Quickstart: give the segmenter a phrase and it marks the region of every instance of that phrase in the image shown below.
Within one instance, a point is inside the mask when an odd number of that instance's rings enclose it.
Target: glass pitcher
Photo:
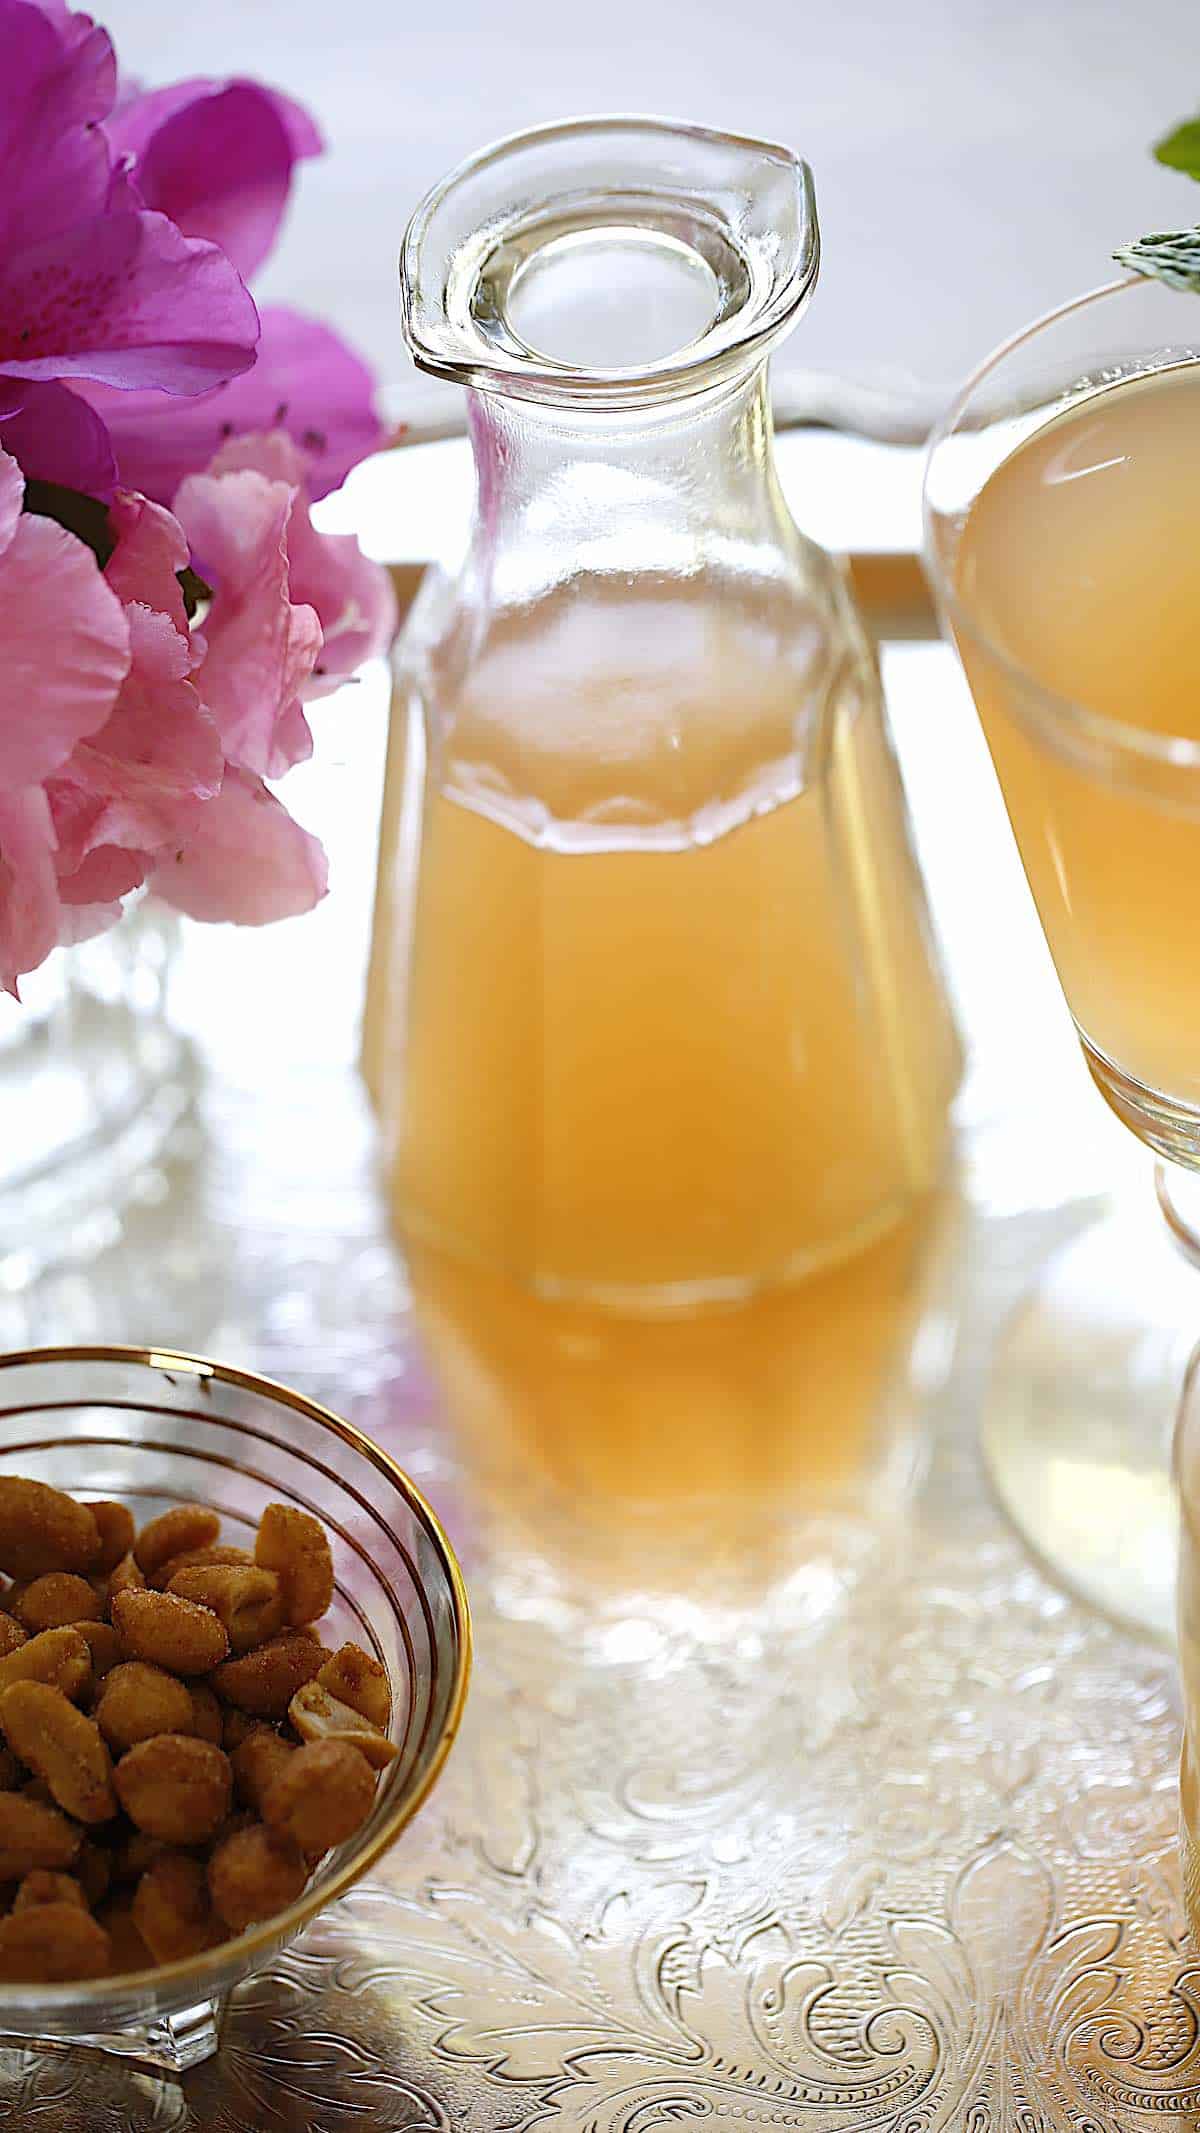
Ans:
[[[469,163],[424,201],[407,231],[401,272],[406,336],[419,366],[466,387],[479,493],[467,553],[458,576],[430,575],[399,648],[397,708],[408,716],[383,1057],[375,1073],[400,1234],[540,1293],[641,1313],[734,1301],[826,1270],[875,1242],[938,1181],[959,1063],[871,653],[837,565],[796,530],[776,478],[766,376],[771,347],[802,311],[817,277],[818,235],[809,169],[786,150],[678,124],[618,119],[550,126],[504,143]]]

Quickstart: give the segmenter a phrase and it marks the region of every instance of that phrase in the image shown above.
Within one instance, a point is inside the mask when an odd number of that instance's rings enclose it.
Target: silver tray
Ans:
[[[973,882],[948,931],[967,1023],[982,1052],[967,1098],[963,1187],[950,1197],[924,1403],[909,1419],[920,1479],[882,1512],[874,1484],[821,1515],[777,1493],[743,1545],[727,1497],[673,1521],[580,1502],[539,1481],[497,1497],[456,1450],[413,1330],[373,1181],[371,1127],[351,1061],[350,1004],[361,979],[371,882],[351,856],[378,791],[384,708],[377,690],[342,770],[348,889],[330,920],[347,965],[321,1015],[294,1012],[302,966],[260,944],[188,944],[179,995],[211,1066],[196,1132],[105,1259],[0,1307],[6,1340],[101,1336],[204,1347],[301,1385],[381,1435],[446,1511],[473,1588],[479,1656],[465,1728],[438,1792],[385,1867],[233,2001],[218,2058],[178,2082],[82,2053],[0,2052],[0,2124],[35,2133],[526,2133],[650,2133],[691,2123],[741,2133],[1116,2133],[1200,2126],[1200,1971],[1184,1926],[1175,1856],[1179,1725],[1171,1661],[1086,1614],[1044,1582],[991,1506],[974,1445],[979,1392],[998,1324],[1042,1255],[1087,1215],[1119,1149],[1088,1101],[1011,867]],[[884,659],[901,745],[930,717],[970,720],[949,655],[912,643]],[[236,1008],[212,984],[217,967],[293,1001],[288,1074],[257,1083]],[[1013,967],[982,985],[970,950],[986,912],[1011,895]],[[908,763],[936,901],[954,852],[939,842],[926,759]],[[957,843],[1003,839],[985,772],[976,791],[956,781]],[[995,1048],[1016,1000],[1044,1067],[1036,1091]],[[891,598],[882,635],[921,637],[920,604]]]

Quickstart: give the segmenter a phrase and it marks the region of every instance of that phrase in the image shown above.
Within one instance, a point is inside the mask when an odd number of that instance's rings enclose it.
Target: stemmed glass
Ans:
[[[1200,1259],[1200,989],[1194,978],[1200,927],[1200,696],[1192,732],[1164,732],[1138,723],[1137,678],[1150,670],[1155,644],[1138,642],[1133,598],[1123,642],[1120,617],[1106,618],[1129,679],[1128,723],[1109,686],[1103,706],[1061,693],[997,627],[975,580],[959,571],[962,531],[984,485],[1020,444],[1081,399],[1173,367],[1200,363],[1200,305],[1158,283],[1136,279],[1111,284],[1048,315],[996,352],[967,384],[931,440],[925,484],[926,553],[944,623],[960,653],[997,770],[1021,856],[1092,1077],[1114,1112],[1157,1157],[1157,1197],[1165,1225],[1112,1211],[1055,1256],[1015,1312],[996,1358],[981,1423],[985,1454],[999,1497],[1034,1550],[1079,1594],[1121,1620],[1170,1638],[1174,1612],[1175,1513],[1168,1460],[1171,1429],[1200,1305],[1193,1261]],[[1011,511],[1011,584],[1035,594],[1039,498],[1033,489]],[[1102,537],[1130,541],[1130,523],[1109,521]],[[1136,539],[1155,542],[1152,512]],[[1156,559],[1142,548],[1139,563],[1151,572]]]

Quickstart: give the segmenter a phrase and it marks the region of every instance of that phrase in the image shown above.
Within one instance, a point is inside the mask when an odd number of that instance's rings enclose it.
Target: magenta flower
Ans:
[[[0,408],[0,442],[4,417],[38,405],[30,386],[76,377],[123,388],[150,387],[173,394],[198,392],[250,367],[258,338],[258,315],[237,271],[214,242],[184,234],[165,214],[147,209],[103,129],[117,94],[115,60],[108,36],[82,16],[58,23],[29,0],[0,0]]]
[[[255,366],[182,407],[156,391],[118,393],[99,384],[79,387],[108,427],[123,483],[169,505],[184,477],[204,470],[229,436],[284,428],[304,454],[307,486],[315,498],[340,485],[352,467],[382,443],[370,371],[332,330],[283,306],[264,310]],[[147,206],[162,210],[189,236],[215,240],[246,278],[258,269],[278,234],[299,161],[320,152],[320,138],[309,116],[280,93],[253,82],[196,80],[134,98],[110,119],[105,130],[130,161],[133,179]]]
[[[184,234],[214,241],[246,280],[265,260],[278,234],[290,192],[295,162],[321,153],[322,139],[308,114],[277,91],[248,80],[224,82],[196,79],[134,97],[120,106],[107,121],[106,132],[116,151],[129,159],[144,205],[165,214]]]
[[[76,388],[103,423],[125,484],[169,505],[185,476],[205,470],[223,443],[232,436],[283,429],[303,453],[308,491],[315,499],[340,486],[351,469],[383,443],[383,428],[373,408],[373,382],[370,370],[330,328],[282,306],[264,308],[255,367],[210,392],[167,402],[159,392],[123,392],[87,383]]]

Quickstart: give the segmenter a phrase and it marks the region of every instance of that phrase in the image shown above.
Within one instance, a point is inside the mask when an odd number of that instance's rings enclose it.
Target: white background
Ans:
[[[787,358],[805,367],[943,390],[1011,328],[1060,299],[1106,279],[1112,247],[1148,229],[1200,220],[1200,188],[1150,161],[1151,141],[1200,105],[1200,11],[1195,0],[782,0],[609,0],[586,9],[573,0],[446,0],[417,9],[381,0],[94,0],[127,69],[154,83],[197,73],[250,73],[283,85],[314,109],[332,153],[306,174],[289,230],[261,288],[332,316],[394,380],[402,373],[393,268],[403,224],[418,195],[470,149],[524,124],[607,109],[652,111],[776,137],[804,152],[814,167],[825,240],[824,284]]]

